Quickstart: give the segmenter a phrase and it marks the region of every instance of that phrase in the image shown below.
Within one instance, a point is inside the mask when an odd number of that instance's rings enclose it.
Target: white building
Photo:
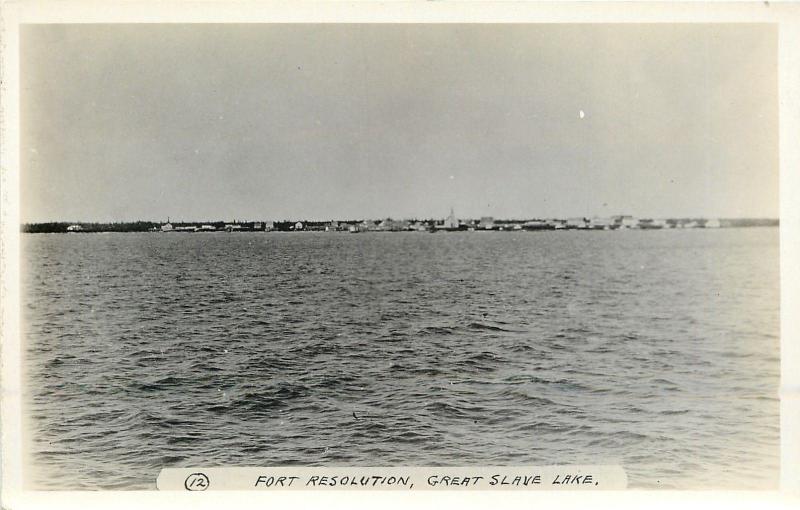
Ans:
[[[613,222],[612,218],[603,218],[595,217],[590,220],[590,227],[593,229],[602,230],[606,230],[611,229]]]
[[[444,226],[445,229],[459,229],[459,223],[455,216],[452,208],[451,207],[450,215],[445,219]]]
[[[639,220],[632,216],[622,216],[620,220],[620,228],[638,228],[639,224]]]

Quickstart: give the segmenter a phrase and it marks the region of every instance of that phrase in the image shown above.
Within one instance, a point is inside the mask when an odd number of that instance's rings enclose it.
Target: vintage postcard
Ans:
[[[797,169],[799,20],[797,5],[758,3],[727,4],[339,3],[304,4],[142,3],[7,3],[3,7],[3,505],[14,510],[51,502],[93,504],[110,496],[125,504],[219,504],[221,496],[284,505],[300,494],[353,499],[362,490],[383,501],[402,493],[430,503],[439,493],[522,502],[580,490],[586,503],[626,489],[648,499],[670,491],[748,491],[746,496],[779,502],[797,489],[797,326],[786,316],[797,301]]]

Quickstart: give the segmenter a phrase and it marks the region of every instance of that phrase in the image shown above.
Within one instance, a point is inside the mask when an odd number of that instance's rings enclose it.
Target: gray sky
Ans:
[[[444,217],[452,206],[459,217],[556,217],[628,214],[651,217],[778,217],[777,34],[773,27],[758,25],[253,25],[27,25],[22,32],[22,221],[75,221],[245,219],[403,217]]]

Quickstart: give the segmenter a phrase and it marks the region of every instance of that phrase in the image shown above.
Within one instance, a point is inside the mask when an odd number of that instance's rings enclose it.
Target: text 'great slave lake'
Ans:
[[[256,467],[163,468],[158,477],[157,486],[159,490],[203,491],[210,490],[319,490],[341,489],[388,490],[582,490],[619,490],[627,487],[627,476],[622,466],[606,465],[571,466],[435,467]]]

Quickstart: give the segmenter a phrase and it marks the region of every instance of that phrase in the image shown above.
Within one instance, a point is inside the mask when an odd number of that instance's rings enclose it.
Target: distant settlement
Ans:
[[[368,232],[399,232],[502,231],[507,232],[524,231],[571,230],[621,230],[634,229],[638,230],[720,228],[766,226],[778,226],[778,219],[706,219],[702,218],[660,219],[638,218],[628,215],[620,215],[609,217],[578,217],[563,219],[535,219],[521,220],[484,217],[477,219],[458,219],[451,209],[450,215],[443,219],[379,219],[313,221],[297,220],[271,221],[230,221],[175,222],[168,220],[164,222],[150,222],[146,221],[107,223],[67,222],[33,223],[22,225],[22,231],[32,233],[145,232],[174,233],[217,232],[298,232],[307,231],[359,233]]]

